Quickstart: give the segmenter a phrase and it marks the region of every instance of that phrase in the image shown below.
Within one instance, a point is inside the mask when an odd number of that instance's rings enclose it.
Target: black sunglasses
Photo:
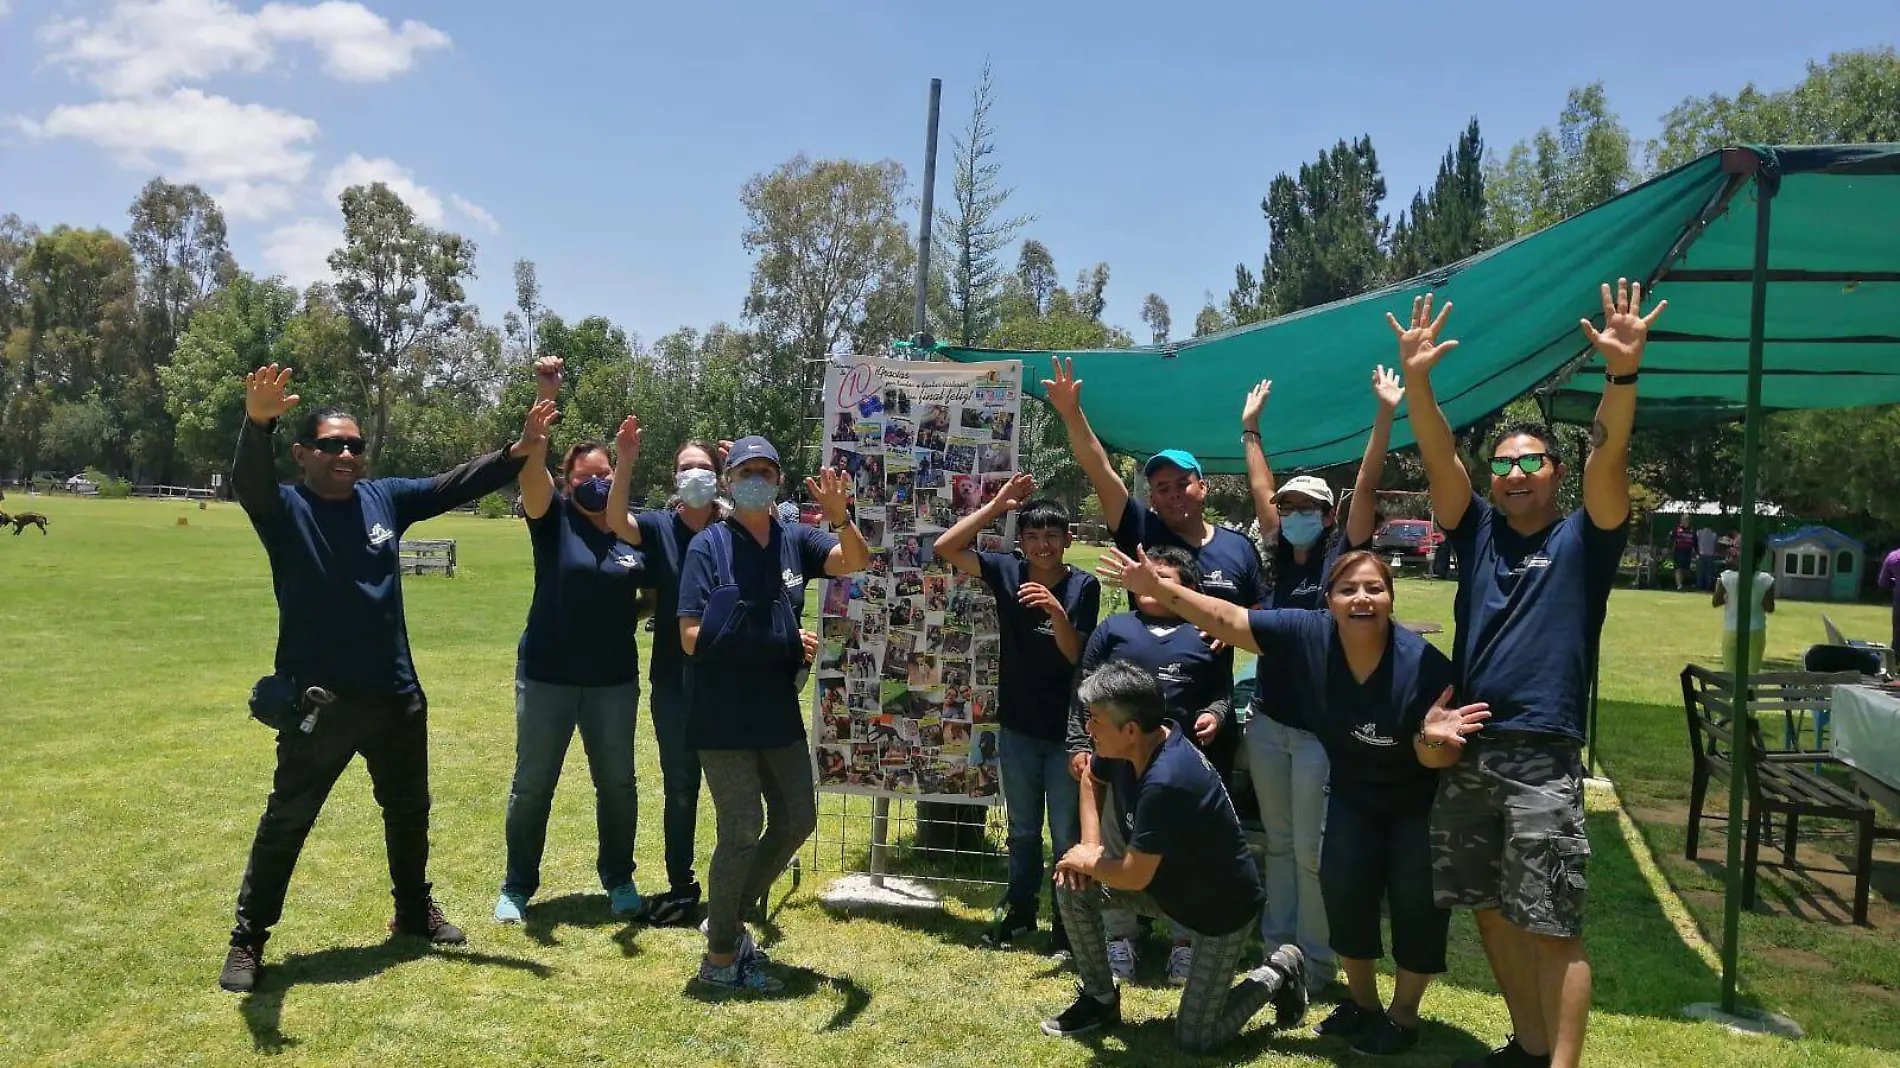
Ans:
[[[347,449],[353,456],[362,457],[366,448],[366,440],[359,436],[346,437],[342,436],[325,436],[305,442],[306,447],[313,448],[326,456],[339,456]]]
[[[1490,467],[1494,477],[1502,478],[1508,476],[1514,466],[1527,475],[1533,475],[1540,471],[1550,459],[1548,453],[1527,453],[1516,457],[1493,457],[1490,462]]]

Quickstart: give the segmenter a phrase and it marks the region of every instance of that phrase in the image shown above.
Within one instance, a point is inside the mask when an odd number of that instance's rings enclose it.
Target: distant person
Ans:
[[[1766,542],[1757,544],[1756,573],[1752,578],[1749,646],[1747,674],[1752,675],[1760,672],[1764,653],[1766,632],[1766,614],[1775,612],[1774,576],[1761,568],[1768,552]],[[1738,623],[1738,591],[1740,576],[1738,570],[1727,570],[1720,574],[1712,599],[1713,606],[1724,608],[1722,647],[1723,671],[1735,676]]]
[[[1713,526],[1701,528],[1695,532],[1697,588],[1705,592],[1712,591],[1723,562],[1718,543],[1720,534]]]
[[[303,476],[296,484],[277,484],[273,446],[275,425],[301,398],[287,391],[292,370],[272,364],[245,376],[245,412],[232,477],[234,492],[268,553],[279,616],[274,672],[253,691],[253,712],[278,724],[275,773],[238,893],[236,922],[218,984],[233,993],[253,990],[270,930],[280,918],[287,887],[303,845],[332,787],[354,757],[362,753],[381,809],[395,907],[390,932],[443,944],[462,944],[467,938],[439,909],[426,876],[430,806],[425,699],[412,663],[405,622],[399,564],[401,536],[410,526],[500,490],[516,478],[526,457],[543,447],[554,404],[540,401],[531,408],[518,441],[436,477],[364,479],[366,444],[354,416],[334,408],[317,408],[303,418],[290,452]]]
[[[1878,574],[1877,583],[1880,588],[1892,591],[1892,607],[1890,648],[1900,654],[1900,548],[1896,548],[1886,556]]]
[[[1697,536],[1686,513],[1681,516],[1671,536],[1671,543],[1677,592],[1686,591],[1694,574],[1697,546]]]

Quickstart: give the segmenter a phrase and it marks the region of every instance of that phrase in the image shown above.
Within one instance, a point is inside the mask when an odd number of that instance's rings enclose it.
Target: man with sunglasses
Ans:
[[[274,669],[253,694],[253,712],[278,727],[274,779],[237,896],[236,922],[218,984],[233,992],[250,992],[255,986],[263,946],[279,917],[293,868],[328,793],[354,756],[362,753],[381,809],[395,907],[391,933],[459,945],[466,937],[437,907],[426,878],[429,808],[425,699],[411,661],[400,586],[399,541],[407,527],[494,492],[516,479],[525,457],[545,441],[555,405],[545,400],[531,408],[519,441],[430,479],[363,479],[365,443],[355,417],[330,407],[305,416],[291,452],[303,478],[297,484],[277,484],[273,452],[275,423],[301,399],[286,391],[292,370],[272,365],[246,375],[245,414],[232,477],[233,490],[267,551],[280,615]]]
[[[1602,285],[1602,328],[1582,320],[1582,331],[1606,363],[1606,380],[1583,476],[1583,510],[1560,516],[1555,499],[1565,468],[1547,427],[1509,423],[1491,443],[1490,503],[1476,496],[1433,388],[1432,369],[1458,342],[1437,340],[1452,307],[1448,302],[1434,319],[1431,295],[1415,300],[1409,327],[1387,315],[1399,342],[1413,426],[1436,514],[1459,563],[1454,660],[1461,701],[1488,703],[1492,716],[1459,761],[1443,772],[1431,819],[1435,894],[1440,907],[1473,908],[1481,939],[1512,1018],[1514,1034],[1501,1049],[1459,1065],[1574,1067],[1580,1061],[1590,1002],[1591,970],[1581,939],[1587,856],[1580,753],[1591,666],[1627,535],[1629,512],[1628,451],[1636,404],[1636,384],[1648,331],[1667,303],[1641,314],[1641,284]]]

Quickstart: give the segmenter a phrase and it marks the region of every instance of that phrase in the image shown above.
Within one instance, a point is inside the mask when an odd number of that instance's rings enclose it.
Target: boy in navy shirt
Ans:
[[[1077,662],[1099,615],[1100,586],[1095,577],[1063,561],[1071,540],[1068,511],[1052,499],[1028,500],[1037,487],[1033,476],[1021,473],[1010,480],[989,503],[963,518],[937,539],[933,551],[957,570],[982,579],[996,599],[1000,637],[999,708],[1002,782],[1009,818],[1009,887],[985,943],[1002,946],[1034,930],[1043,872],[1041,829],[1046,809],[1054,857],[1060,858],[1079,836],[1077,780],[1088,751],[1085,735],[1078,741],[1066,727]],[[1019,505],[1017,554],[971,551],[970,547],[979,532]],[[1069,948],[1059,914],[1053,919],[1052,946],[1057,952]]]
[[[466,941],[462,931],[443,917],[426,878],[429,805],[425,700],[411,662],[400,586],[399,543],[406,528],[500,489],[516,478],[525,457],[544,442],[555,405],[537,402],[515,444],[431,479],[388,478],[363,481],[365,442],[354,417],[331,408],[318,409],[304,419],[291,453],[304,476],[298,485],[277,485],[272,447],[275,424],[300,398],[285,391],[292,371],[272,365],[246,375],[246,412],[232,477],[233,490],[267,551],[280,615],[274,675],[260,682],[252,707],[279,721],[274,784],[257,830],[237,899],[236,921],[219,984],[234,993],[253,990],[269,928],[278,921],[293,866],[329,792],[356,753],[364,756],[382,812],[396,910],[390,931],[451,945]]]
[[[1605,385],[1583,478],[1583,509],[1564,518],[1554,500],[1565,470],[1549,430],[1532,424],[1507,424],[1491,443],[1491,505],[1476,496],[1432,387],[1432,368],[1458,342],[1437,340],[1452,305],[1433,316],[1431,295],[1415,300],[1409,327],[1387,314],[1398,339],[1415,433],[1438,520],[1459,562],[1454,663],[1461,700],[1488,703],[1492,717],[1460,761],[1444,772],[1431,818],[1435,890],[1440,906],[1471,908],[1512,1018],[1514,1038],[1473,1065],[1574,1067],[1580,1061],[1590,997],[1590,967],[1581,939],[1587,856],[1580,751],[1591,664],[1626,539],[1629,513],[1628,451],[1636,404],[1635,389],[1647,333],[1667,302],[1641,315],[1641,286],[1602,285],[1602,329],[1585,320],[1581,328],[1607,366]]]
[[[1107,662],[1132,663],[1160,683],[1167,717],[1173,729],[1212,757],[1214,744],[1223,731],[1231,731],[1232,658],[1215,651],[1196,628],[1155,597],[1133,594],[1133,610],[1106,619],[1089,640],[1080,663],[1080,673],[1086,678]],[[1117,980],[1131,979],[1138,964],[1135,915],[1129,910],[1111,909],[1104,912],[1109,962]],[[1159,548],[1148,554],[1157,571],[1190,590],[1201,591],[1201,576],[1191,556],[1184,550],[1172,546]],[[1185,984],[1192,965],[1191,933],[1177,921],[1168,972],[1171,984]],[[1088,748],[1087,709],[1079,700],[1074,703],[1070,723],[1070,746],[1078,751]]]

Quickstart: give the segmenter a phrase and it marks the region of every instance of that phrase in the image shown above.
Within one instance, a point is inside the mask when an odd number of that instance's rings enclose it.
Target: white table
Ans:
[[[1834,755],[1855,772],[1869,792],[1890,808],[1900,811],[1900,696],[1861,685],[1834,686],[1830,713],[1831,749]]]

